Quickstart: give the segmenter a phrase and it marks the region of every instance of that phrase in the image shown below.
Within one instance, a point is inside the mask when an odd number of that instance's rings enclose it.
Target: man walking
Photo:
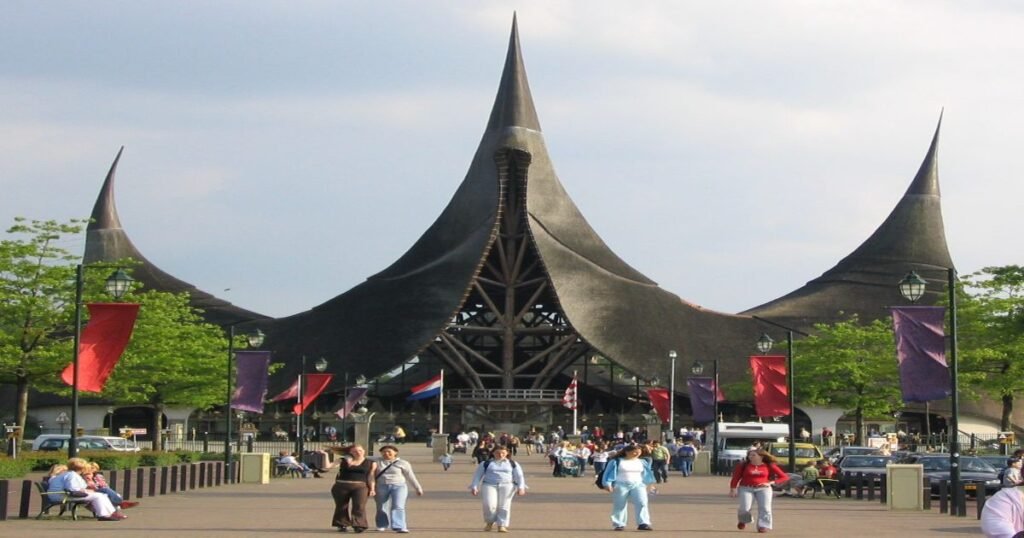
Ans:
[[[657,440],[651,441],[652,451],[651,449],[652,471],[655,477],[657,483],[667,482],[668,478],[668,468],[671,458],[670,451]]]

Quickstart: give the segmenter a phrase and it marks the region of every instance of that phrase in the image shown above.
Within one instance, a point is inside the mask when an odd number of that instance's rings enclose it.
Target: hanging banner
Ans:
[[[293,406],[293,412],[298,415],[304,412],[309,406],[326,388],[332,379],[334,374],[324,374],[319,373],[315,374],[304,374],[304,383],[301,400]]]
[[[790,415],[789,397],[787,387],[786,356],[750,356],[750,363],[753,374],[753,380],[754,398],[757,417],[772,417]]]
[[[652,406],[663,423],[669,422],[669,418],[671,413],[670,406],[670,397],[668,389],[660,388],[646,390],[647,394],[650,400]]]
[[[915,306],[911,307],[892,307],[892,311],[903,402],[925,402],[950,397],[952,385],[950,373],[945,358],[945,339],[944,330],[945,308],[940,306]]]
[[[114,369],[130,340],[139,309],[139,304],[129,303],[87,303],[89,315],[89,321],[83,329],[79,343],[78,360],[79,367],[78,390],[101,393],[106,381]],[[68,385],[74,385],[74,362],[63,370],[60,378]]]
[[[357,404],[368,392],[368,389],[364,387],[356,387],[348,390],[348,394],[343,406],[336,411],[336,415],[341,419],[345,419],[350,415]]]
[[[239,351],[235,353],[236,367],[236,388],[233,393],[231,403],[231,408],[263,414],[263,402],[266,395],[268,379],[268,368],[272,353],[268,351]]]
[[[295,380],[289,388],[283,391],[274,397],[269,401],[276,402],[291,399],[298,399],[298,379]]]
[[[714,410],[716,395],[719,402],[724,401],[724,396],[720,390],[716,390],[713,377],[692,377],[687,380],[687,385],[689,390],[694,422],[699,424],[713,422],[715,419]]]

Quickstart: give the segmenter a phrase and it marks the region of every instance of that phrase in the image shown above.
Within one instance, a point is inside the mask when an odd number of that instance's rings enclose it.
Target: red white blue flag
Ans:
[[[423,383],[412,388],[411,393],[407,398],[407,400],[417,400],[431,398],[440,395],[443,388],[443,378],[441,374],[438,375]]]
[[[577,409],[578,403],[577,386],[577,377],[574,375],[571,382],[565,391],[562,400],[562,406],[573,410]]]

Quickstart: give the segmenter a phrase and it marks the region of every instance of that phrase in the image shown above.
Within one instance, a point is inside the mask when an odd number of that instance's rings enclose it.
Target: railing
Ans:
[[[466,400],[475,401],[479,400],[496,401],[537,401],[554,402],[561,401],[564,391],[548,389],[455,389],[446,391],[446,398],[454,400]]]

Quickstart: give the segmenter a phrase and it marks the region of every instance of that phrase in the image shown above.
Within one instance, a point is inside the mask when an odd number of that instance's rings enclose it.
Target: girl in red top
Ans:
[[[752,449],[748,451],[746,459],[735,467],[730,484],[730,497],[739,497],[738,520],[737,528],[743,530],[747,524],[752,522],[751,510],[753,502],[756,498],[758,505],[757,529],[759,533],[769,532],[772,528],[772,485],[785,483],[789,478],[787,473],[777,466],[773,457],[762,449]]]

